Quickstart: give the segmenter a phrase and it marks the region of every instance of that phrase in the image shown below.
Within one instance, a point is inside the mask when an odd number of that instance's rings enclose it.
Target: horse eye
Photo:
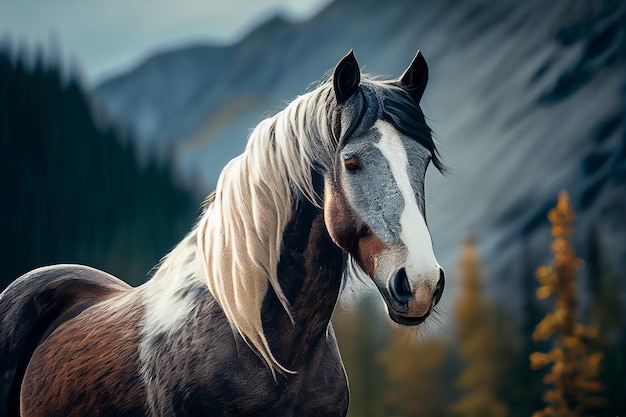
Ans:
[[[357,156],[352,155],[348,156],[344,159],[344,165],[347,170],[353,171],[358,169],[360,165],[359,164],[359,160]]]

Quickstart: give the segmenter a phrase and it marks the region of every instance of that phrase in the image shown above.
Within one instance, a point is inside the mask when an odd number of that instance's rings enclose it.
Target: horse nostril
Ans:
[[[440,300],[442,296],[445,285],[445,274],[444,270],[440,267],[440,276],[433,294],[433,306],[437,304]]]
[[[401,268],[391,280],[390,287],[391,292],[394,297],[398,301],[404,303],[408,302],[412,297],[412,293],[406,272],[405,268]]]

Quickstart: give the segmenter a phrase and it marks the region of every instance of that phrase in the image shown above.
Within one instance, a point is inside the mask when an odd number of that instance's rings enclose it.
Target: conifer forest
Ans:
[[[81,263],[94,266],[123,277],[135,285],[144,282],[150,270],[169,249],[182,238],[192,225],[197,212],[198,199],[177,184],[167,163],[150,158],[140,161],[132,143],[125,134],[98,118],[98,112],[72,72],[42,53],[16,49],[9,45],[0,50],[0,192],[2,196],[0,207],[1,252],[0,281],[2,289],[20,275],[36,267],[57,263]]]

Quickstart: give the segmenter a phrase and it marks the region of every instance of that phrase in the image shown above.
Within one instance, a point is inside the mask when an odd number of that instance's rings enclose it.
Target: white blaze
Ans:
[[[406,266],[408,277],[431,278],[433,286],[439,278],[439,267],[433,251],[431,238],[423,215],[417,203],[416,194],[412,188],[408,173],[409,166],[407,154],[399,134],[390,123],[378,120],[375,125],[381,135],[381,140],[376,146],[387,160],[392,174],[404,200],[404,205],[400,220],[401,231],[400,236],[408,251]]]

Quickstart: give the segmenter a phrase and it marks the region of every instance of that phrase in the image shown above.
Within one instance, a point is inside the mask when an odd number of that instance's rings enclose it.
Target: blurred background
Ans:
[[[137,286],[149,278],[151,267],[193,227],[201,199],[211,191],[224,164],[243,150],[250,130],[265,116],[275,113],[328,71],[352,48],[364,72],[392,78],[400,75],[419,48],[430,67],[430,81],[421,105],[452,174],[444,176],[432,169],[427,178],[427,215],[436,253],[449,278],[439,311],[416,340],[391,326],[374,291],[357,282],[334,321],[351,385],[350,416],[528,416],[544,407],[549,368],[530,370],[529,355],[560,346],[558,332],[545,340],[532,340],[533,329],[553,310],[558,291],[539,301],[536,268],[553,263],[551,224],[547,216],[563,189],[576,216],[570,241],[581,264],[575,275],[575,295],[571,303],[577,322],[593,330],[585,340],[586,351],[603,353],[596,372],[588,371],[601,387],[582,384],[596,396],[574,415],[626,416],[626,330],[624,304],[626,289],[626,2],[615,0],[501,0],[352,0],[108,1],[61,0],[54,2],[0,0],[0,289],[33,267],[62,262],[78,262],[101,268]]]

